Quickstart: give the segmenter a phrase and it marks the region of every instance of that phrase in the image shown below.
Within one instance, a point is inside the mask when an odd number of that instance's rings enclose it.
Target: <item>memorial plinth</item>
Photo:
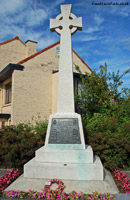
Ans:
[[[82,17],[77,18],[75,15],[71,13],[71,5],[61,5],[61,9],[62,13],[55,18],[57,19],[50,19],[50,27],[51,31],[55,31],[61,36],[60,45],[59,73],[58,84],[58,94],[57,109],[57,113],[50,115],[48,126],[45,144],[45,146],[36,151],[35,156],[33,159],[24,165],[24,178],[36,178],[48,179],[55,178],[69,180],[98,180],[103,181],[104,177],[104,173],[102,164],[99,157],[93,156],[93,151],[91,147],[85,144],[84,135],[82,125],[81,116],[75,112],[74,103],[73,69],[71,39],[71,35],[82,28]]]
[[[24,177],[29,178],[41,178],[46,179],[57,178],[62,180],[66,179],[67,180],[98,180],[102,181],[104,177],[104,173],[102,164],[99,157],[93,155],[93,151],[90,145],[85,145],[84,140],[81,120],[80,115],[75,113],[71,114],[60,114],[56,113],[56,114],[50,116],[47,133],[46,142],[45,146],[37,150],[35,154],[35,158],[34,158],[26,164],[24,166]],[[73,127],[73,121],[80,125],[79,126],[78,129],[75,124]],[[57,128],[55,123],[59,123],[58,124]],[[62,135],[59,138],[59,134],[63,134]],[[64,124],[67,122],[68,126]],[[80,132],[74,132],[78,130]],[[65,137],[67,134],[68,138]],[[55,124],[53,128],[53,123]],[[55,134],[57,130],[57,135]],[[69,137],[69,142],[68,140]]]

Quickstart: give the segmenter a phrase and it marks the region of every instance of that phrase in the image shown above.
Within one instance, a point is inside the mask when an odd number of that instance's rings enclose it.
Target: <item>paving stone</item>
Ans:
[[[116,196],[116,200],[130,200],[130,194],[117,194]]]

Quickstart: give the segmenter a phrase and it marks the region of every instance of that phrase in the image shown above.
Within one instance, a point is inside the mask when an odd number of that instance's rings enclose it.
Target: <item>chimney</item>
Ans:
[[[37,47],[37,42],[31,41],[32,40],[28,40],[25,42],[26,48],[26,57],[28,57],[36,53]]]

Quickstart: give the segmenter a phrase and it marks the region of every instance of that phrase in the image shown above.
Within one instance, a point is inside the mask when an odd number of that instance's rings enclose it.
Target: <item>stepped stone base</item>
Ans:
[[[47,147],[45,146],[42,147],[36,151],[35,161],[37,162],[52,163],[65,163],[63,164],[70,163],[93,163],[93,152],[91,146],[86,145],[86,149],[84,150],[80,149],[78,150],[74,149],[70,150],[64,149],[58,149],[54,148],[54,145],[51,146],[53,146],[52,148],[48,145]],[[63,145],[62,146],[63,148]]]
[[[24,177],[27,178],[38,178],[49,179],[56,178],[60,179],[77,180],[103,180],[103,167],[99,158],[100,157],[95,157],[95,159],[93,163],[85,164],[87,163],[68,163],[66,164],[65,162],[61,163],[52,163],[40,162],[36,162],[36,158],[34,158],[24,165]],[[55,157],[55,154],[54,155]]]
[[[76,188],[78,188],[78,181],[85,187],[86,182],[88,186],[90,180],[94,185],[95,180],[100,182],[100,188],[103,183],[104,177],[104,172],[102,164],[99,157],[93,155],[93,151],[90,145],[85,146],[84,137],[82,126],[81,117],[79,114],[73,113],[55,113],[50,116],[48,126],[46,139],[45,146],[39,149],[35,153],[35,157],[24,165],[24,180],[33,180],[40,181],[44,180],[55,179],[54,178],[66,181],[68,185],[68,181],[72,181],[72,183],[77,185]],[[82,191],[82,189],[79,190]]]

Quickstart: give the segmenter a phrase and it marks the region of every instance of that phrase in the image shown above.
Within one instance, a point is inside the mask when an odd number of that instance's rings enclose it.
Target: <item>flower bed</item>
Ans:
[[[13,198],[28,199],[39,199],[43,200],[47,199],[54,200],[74,200],[78,199],[85,200],[115,200],[115,197],[112,195],[108,193],[104,194],[93,193],[92,195],[88,194],[80,193],[75,192],[77,191],[73,191],[69,194],[63,193],[64,188],[65,188],[64,184],[61,180],[57,179],[52,179],[49,181],[48,182],[41,191],[42,192],[38,192],[30,190],[27,192],[26,193],[22,191],[18,190],[17,192],[15,191],[3,191],[11,182],[17,178],[19,174],[18,170],[16,170],[12,169],[9,173],[6,172],[3,177],[0,177],[0,182],[1,188],[0,186],[1,196],[4,198]],[[53,184],[57,184],[57,189],[53,190],[52,191],[51,187]]]
[[[119,188],[120,192],[123,193],[129,193],[130,195],[130,180],[129,179],[124,172],[119,170],[115,170],[113,173],[114,178],[118,188]]]
[[[41,192],[37,192],[29,190],[28,193],[27,193],[20,191],[15,192],[13,191],[9,191],[3,192],[3,197],[6,198],[18,198],[16,197],[23,199],[35,199],[48,200],[46,199],[55,200],[79,200],[77,199],[84,200],[115,200],[115,197],[112,195],[108,193],[104,194],[93,193],[92,195],[88,194],[80,193],[76,193],[78,192],[73,191],[69,194],[63,193],[59,193],[52,191],[48,191],[44,190]]]
[[[17,168],[15,171],[13,167],[9,172],[5,172],[4,176],[0,176],[0,192],[4,192],[2,191],[12,182],[19,176],[19,171]]]
[[[13,181],[19,176],[19,172],[17,168],[17,170],[11,169],[11,171],[5,173],[3,177],[1,175],[0,180],[0,188],[1,196],[4,198],[11,198],[30,199],[39,199],[43,200],[47,199],[54,200],[79,200],[77,199],[84,200],[115,200],[115,196],[108,193],[102,194],[95,193],[91,194],[78,193],[75,191],[73,191],[69,194],[64,193],[63,191],[65,187],[63,182],[61,180],[57,179],[52,179],[49,181],[48,182],[41,191],[42,192],[38,192],[30,190],[29,191],[25,193],[25,192],[18,190],[17,192],[15,191],[4,191],[5,188]],[[113,176],[120,191],[120,192],[125,193],[129,193],[130,195],[130,181],[129,179],[123,171],[116,170],[113,172]],[[53,190],[52,191],[51,187],[53,184],[57,184],[57,189]]]

